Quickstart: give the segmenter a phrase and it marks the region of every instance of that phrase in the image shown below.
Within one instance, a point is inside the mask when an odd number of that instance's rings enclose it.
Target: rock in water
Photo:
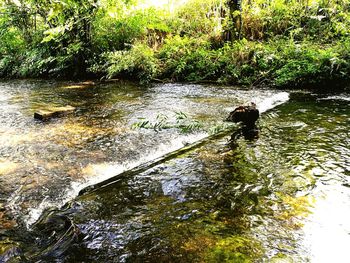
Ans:
[[[71,113],[75,110],[75,107],[73,107],[69,105],[62,107],[56,107],[39,111],[34,113],[34,118],[40,120],[44,121],[49,119],[52,118],[61,116]]]
[[[253,127],[255,126],[255,122],[258,120],[259,116],[259,111],[256,107],[256,103],[251,103],[251,105],[247,106],[240,106],[230,113],[226,121],[234,122],[236,123],[241,122],[244,126]]]

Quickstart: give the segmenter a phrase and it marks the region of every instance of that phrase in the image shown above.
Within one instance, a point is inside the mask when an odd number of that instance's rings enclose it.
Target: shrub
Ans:
[[[221,23],[222,19],[222,13],[224,6],[220,0],[193,0],[188,2],[178,9],[174,16],[173,24],[172,29],[175,34],[185,35],[195,37],[208,36],[212,36],[217,34],[221,34],[222,28]]]
[[[125,50],[112,52],[107,54],[108,65],[107,69],[108,77],[111,78],[120,75],[124,75],[128,77],[135,78],[143,82],[149,82],[156,76],[158,71],[158,67],[157,60],[155,59],[153,50],[147,46],[143,44],[134,44],[130,50]]]
[[[220,72],[220,65],[216,51],[210,49],[210,42],[204,39],[198,39],[187,37],[181,37],[177,35],[171,38],[168,38],[158,54],[158,58],[160,59],[162,67],[162,77],[166,77],[176,81],[199,81],[215,79]]]
[[[108,10],[100,11],[96,19],[93,24],[93,45],[95,49],[102,51],[121,50],[129,48],[134,43],[142,41],[145,43],[154,43],[156,41],[162,41],[163,39],[170,30],[167,24],[167,15],[165,12],[151,8],[143,10],[141,9],[132,11],[118,10],[114,12],[108,12]],[[154,39],[156,37],[159,39]]]

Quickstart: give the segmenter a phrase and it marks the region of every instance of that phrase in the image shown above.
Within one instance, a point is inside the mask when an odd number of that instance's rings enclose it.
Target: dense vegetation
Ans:
[[[240,1],[208,0],[190,0],[174,9],[169,3],[161,8],[145,7],[142,3],[131,0],[0,0],[0,77],[104,78],[127,77],[146,82],[155,80],[170,81],[212,82],[248,85],[267,85],[279,87],[334,87],[346,84],[350,77],[350,0],[344,0],[243,0],[240,6]]]

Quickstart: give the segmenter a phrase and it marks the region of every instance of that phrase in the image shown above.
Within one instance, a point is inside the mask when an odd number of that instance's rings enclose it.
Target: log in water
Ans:
[[[66,115],[75,111],[76,108],[69,105],[61,107],[52,107],[54,108],[40,110],[34,113],[34,118],[39,120],[44,121],[54,118]]]

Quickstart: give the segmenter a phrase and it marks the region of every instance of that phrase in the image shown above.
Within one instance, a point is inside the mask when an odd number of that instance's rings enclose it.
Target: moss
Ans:
[[[251,238],[239,236],[230,236],[232,237],[225,238],[217,242],[213,247],[208,250],[206,257],[206,262],[233,262],[240,263],[252,262],[263,256],[263,250],[261,246],[258,242]]]
[[[307,217],[310,213],[310,209],[315,201],[312,196],[303,196],[297,197],[288,195],[286,194],[280,193],[276,195],[278,195],[281,200],[280,209],[276,214],[276,218],[283,221],[288,228],[294,229],[298,229],[303,226],[302,219]]]

